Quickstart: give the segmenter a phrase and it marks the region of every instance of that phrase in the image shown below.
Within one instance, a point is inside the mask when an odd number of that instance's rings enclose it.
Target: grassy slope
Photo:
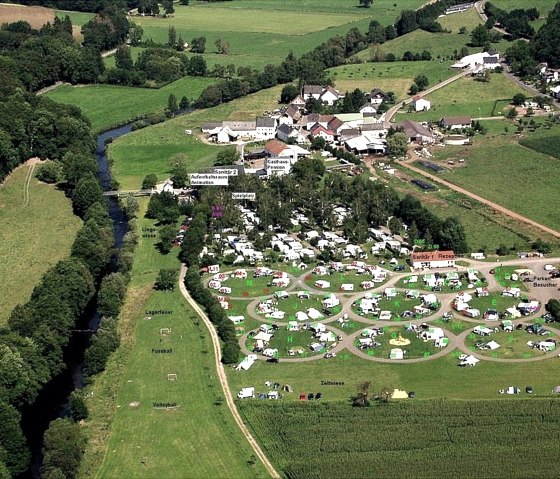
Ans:
[[[336,87],[342,91],[351,91],[355,88],[359,88],[367,92],[373,88],[379,88],[385,91],[394,91],[398,100],[407,97],[407,92],[415,77],[421,73],[425,74],[432,85],[453,75],[453,73],[449,68],[452,62],[425,61],[413,62],[391,62],[360,64],[349,64],[327,70],[335,80]]]
[[[219,383],[216,379],[210,340],[203,324],[199,322],[178,291],[170,293],[152,292],[152,285],[160,267],[180,267],[174,253],[162,257],[154,247],[155,239],[141,239],[136,251],[132,280],[119,325],[123,344],[111,359],[106,372],[97,378],[92,389],[93,397],[88,399],[92,414],[85,427],[91,438],[81,472],[82,477],[112,477],[176,477],[265,477],[260,465],[247,466],[252,451],[239,432],[225,405],[219,406],[214,405],[215,398],[220,395]],[[170,316],[156,316],[150,321],[144,321],[145,309],[166,309],[174,311]],[[176,402],[181,406],[175,411],[156,410],[151,404],[155,402]],[[173,333],[160,344],[160,327],[170,327]],[[151,348],[172,348],[173,354],[153,354]],[[165,380],[168,373],[176,373],[179,377],[175,383]],[[153,222],[141,218],[139,228],[153,226]],[[140,401],[140,406],[135,409],[128,407],[131,401]],[[142,199],[141,203],[143,212],[148,201]]]
[[[515,136],[510,133],[506,135],[488,135],[484,137],[477,137],[472,147],[457,147],[449,146],[435,154],[437,158],[466,158],[468,168],[458,168],[443,176],[444,178],[498,203],[555,229],[560,228],[560,223],[557,212],[560,207],[560,199],[556,193],[558,189],[558,179],[560,175],[560,163],[554,158],[519,145]]]
[[[43,184],[32,178],[29,187],[29,204],[23,206],[23,194],[26,177],[30,167],[26,166],[17,169],[0,189],[0,241],[3,259],[0,264],[0,324],[4,324],[14,306],[28,300],[33,288],[38,282],[45,271],[59,260],[68,256],[75,235],[80,226],[81,222],[72,212],[70,201],[55,187]]]
[[[492,3],[496,6],[507,11],[519,8],[527,8],[536,7],[539,11],[541,16],[546,16],[548,12],[552,9],[557,2],[557,0],[532,0],[531,2],[527,2],[527,0],[493,0]]]
[[[502,109],[508,102],[500,101],[495,109],[497,101],[510,99],[517,93],[524,93],[521,88],[507,79],[503,74],[491,74],[491,80],[487,83],[466,77],[456,81],[426,96],[431,102],[431,110],[423,112],[406,113],[406,117],[417,121],[438,120],[445,116],[459,116],[464,115],[474,117],[483,117],[498,116],[502,114]],[[396,121],[404,118],[405,114],[399,114]]]
[[[136,88],[108,85],[95,85],[75,87],[66,85],[60,87],[47,93],[48,97],[58,102],[76,105],[80,107],[84,113],[91,121],[94,131],[99,132],[124,123],[145,115],[163,112],[167,105],[168,96],[173,93],[179,100],[183,95],[192,100],[197,98],[205,87],[213,83],[215,79],[192,77],[184,77],[159,89]]]
[[[549,129],[541,129],[536,132],[527,134],[521,141],[524,146],[545,154],[556,157],[556,158],[560,159],[560,125],[556,125]]]
[[[193,172],[212,165],[220,147],[204,143],[195,136],[186,136],[183,129],[191,129],[196,133],[204,122],[212,120],[235,119],[252,119],[265,110],[273,108],[278,100],[282,86],[278,86],[211,109],[200,110],[132,133],[114,142],[109,149],[109,156],[114,162],[113,172],[123,189],[138,188],[146,174],[155,172],[160,180],[169,176],[170,160],[177,154],[185,155]]]
[[[465,12],[437,19],[444,29],[449,29],[453,33],[432,33],[421,30],[417,30],[387,42],[381,45],[381,50],[386,53],[393,53],[397,58],[401,58],[404,52],[411,51],[415,53],[427,50],[431,52],[433,58],[441,57],[444,58],[452,58],[455,50],[460,51],[462,47],[467,46],[471,53],[481,50],[478,48],[469,48],[470,34],[473,28],[481,22],[479,17],[473,9],[470,9]],[[370,60],[373,51],[377,47],[371,47],[357,54],[356,57],[362,60]],[[508,43],[503,42],[493,45],[500,51],[504,51]],[[459,34],[458,31],[463,26],[467,26],[467,34]]]

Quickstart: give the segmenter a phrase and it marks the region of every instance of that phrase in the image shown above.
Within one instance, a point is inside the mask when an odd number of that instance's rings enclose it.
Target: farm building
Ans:
[[[409,120],[404,120],[395,124],[395,128],[402,128],[409,142],[426,143],[434,143],[434,137],[432,133],[426,128],[420,124],[416,122]]]
[[[440,126],[449,130],[462,129],[469,128],[472,123],[472,119],[467,116],[459,116],[457,117],[446,117],[442,118],[440,122]]]
[[[413,269],[436,268],[440,268],[455,267],[455,255],[453,251],[435,251],[431,252],[412,252],[410,260]]]
[[[430,110],[431,106],[431,102],[419,96],[415,96],[412,100],[412,106],[414,110],[414,111],[418,112],[419,111],[425,111]]]

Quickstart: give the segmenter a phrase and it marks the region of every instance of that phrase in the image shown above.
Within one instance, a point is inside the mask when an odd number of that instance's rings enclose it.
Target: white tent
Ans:
[[[334,333],[331,331],[325,331],[327,332],[320,333],[319,337],[318,335],[318,340],[322,342],[332,342],[336,341],[336,337]]]
[[[243,323],[245,318],[243,317],[245,316],[228,316],[228,319],[235,325]]]
[[[398,295],[396,288],[385,288],[384,293],[384,295],[388,298],[392,298]]]
[[[260,340],[264,341],[265,342],[270,342],[271,337],[272,339],[272,334],[267,333],[260,331],[259,332],[259,333],[252,338],[257,341]]]
[[[438,302],[435,294],[427,294],[422,296],[422,300],[424,303],[425,304],[434,304]]]
[[[309,317],[306,313],[302,311],[299,311],[295,313],[295,317],[297,320],[298,321],[305,321],[309,319]]]
[[[271,313],[264,315],[268,318],[271,318],[277,320],[283,320],[285,316],[286,313],[283,311],[275,311]]]
[[[255,354],[249,354],[248,356],[244,358],[242,362],[236,367],[236,370],[248,370],[254,363],[257,359],[257,355]]]
[[[314,308],[310,308],[307,310],[307,314],[311,319],[316,320],[320,319],[324,317],[324,315]]]
[[[465,358],[466,359],[461,360],[460,365],[461,366],[475,366],[480,360],[473,356],[474,355],[470,355]]]
[[[270,348],[268,348],[263,351],[263,355],[267,357],[275,357],[278,353],[278,349]]]
[[[521,312],[514,307],[509,307],[511,308],[507,308],[506,311],[513,319],[521,317]]]
[[[319,280],[315,282],[315,286],[320,289],[325,289],[330,287],[330,282],[322,280]]]
[[[326,327],[324,324],[320,323],[313,323],[310,325],[310,329],[316,332],[323,333],[321,332],[326,332]]]
[[[485,345],[485,348],[490,350],[494,350],[499,348],[501,346],[495,341],[491,341]]]

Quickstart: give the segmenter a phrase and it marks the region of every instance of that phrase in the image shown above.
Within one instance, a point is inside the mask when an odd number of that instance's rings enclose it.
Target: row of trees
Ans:
[[[199,256],[204,245],[205,237],[208,232],[208,225],[210,218],[211,204],[213,204],[210,194],[196,206],[195,215],[187,231],[182,245],[180,258],[187,265],[188,269],[184,282],[193,299],[203,306],[208,317],[215,327],[220,338],[223,342],[222,349],[222,363],[227,364],[233,364],[238,361],[240,352],[239,344],[237,340],[233,323],[229,320],[225,311],[208,289],[203,286],[199,272],[200,267]]]

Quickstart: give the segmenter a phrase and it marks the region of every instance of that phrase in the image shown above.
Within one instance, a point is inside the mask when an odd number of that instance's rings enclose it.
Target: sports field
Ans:
[[[84,427],[90,438],[80,477],[117,478],[123,477],[132,478],[161,477],[177,478],[192,477],[230,477],[257,478],[265,476],[260,464],[250,465],[252,451],[235,424],[225,404],[219,404],[220,388],[216,376],[211,342],[204,325],[186,303],[179,292],[153,292],[152,285],[159,268],[179,267],[175,249],[168,255],[162,256],[155,247],[156,239],[142,237],[136,251],[131,283],[119,325],[123,343],[109,362],[107,371],[99,376],[92,387],[93,396],[88,398],[91,414]],[[146,310],[169,310],[173,314],[163,315],[152,314],[152,320],[146,320]],[[138,219],[138,227],[154,227],[153,221]],[[160,328],[171,328],[169,335],[160,335]],[[177,374],[177,380],[167,380],[168,374]],[[147,200],[141,199],[141,210],[145,211]],[[172,350],[166,353],[156,353],[152,350]]]
[[[407,93],[415,77],[421,73],[427,76],[431,85],[435,84],[450,77],[454,74],[449,68],[452,63],[450,61],[442,62],[434,60],[430,61],[406,62],[402,61],[394,62],[380,62],[361,64],[349,64],[327,70],[329,74],[335,81],[335,87],[341,91],[351,91],[358,87],[365,92],[377,87],[385,92],[394,91],[397,100],[408,97]]]
[[[278,86],[213,108],[196,111],[159,124],[132,133],[112,143],[109,148],[109,157],[114,161],[113,172],[116,179],[120,182],[122,189],[137,189],[147,173],[155,173],[159,180],[169,177],[171,159],[176,155],[185,155],[192,173],[204,167],[212,166],[221,147],[205,143],[196,136],[200,131],[200,127],[204,122],[229,119],[250,120],[263,113],[264,110],[273,108],[278,102],[282,86]],[[191,129],[194,135],[186,135],[184,129]]]
[[[204,88],[214,82],[213,78],[185,77],[158,89],[139,88],[109,85],[70,86],[65,84],[47,93],[46,96],[61,103],[71,104],[80,107],[87,118],[91,121],[94,132],[100,132],[144,116],[164,112],[170,94],[174,94],[179,101],[183,96],[187,96],[191,101],[197,99]]]
[[[335,403],[307,402],[299,404],[271,401],[241,402],[239,408],[249,425],[258,436],[274,464],[289,478],[327,477],[332,478],[362,478],[377,477],[388,478],[501,478],[556,477],[560,474],[560,467],[555,459],[557,443],[559,439],[560,406],[557,400],[532,400],[516,397],[516,399],[472,402],[450,401],[393,400],[386,404],[375,404],[370,408],[353,408],[346,402]],[[370,392],[377,392],[388,385],[371,376]],[[539,451],[538,460],[527,461],[527,443]]]
[[[491,73],[489,82],[483,82],[471,77],[464,77],[424,97],[431,102],[431,109],[425,112],[399,113],[396,118],[397,121],[406,118],[418,121],[432,120],[437,121],[446,116],[469,116],[473,118],[500,116],[508,112],[504,108],[515,94],[524,92],[521,88],[509,80],[502,73]]]
[[[75,236],[81,224],[80,220],[73,214],[70,200],[53,186],[39,183],[33,176],[30,166],[24,166],[15,170],[0,188],[0,243],[2,250],[2,258],[0,268],[0,325],[5,323],[13,307],[28,300],[34,287],[39,281],[44,272],[59,260],[68,256]]]

